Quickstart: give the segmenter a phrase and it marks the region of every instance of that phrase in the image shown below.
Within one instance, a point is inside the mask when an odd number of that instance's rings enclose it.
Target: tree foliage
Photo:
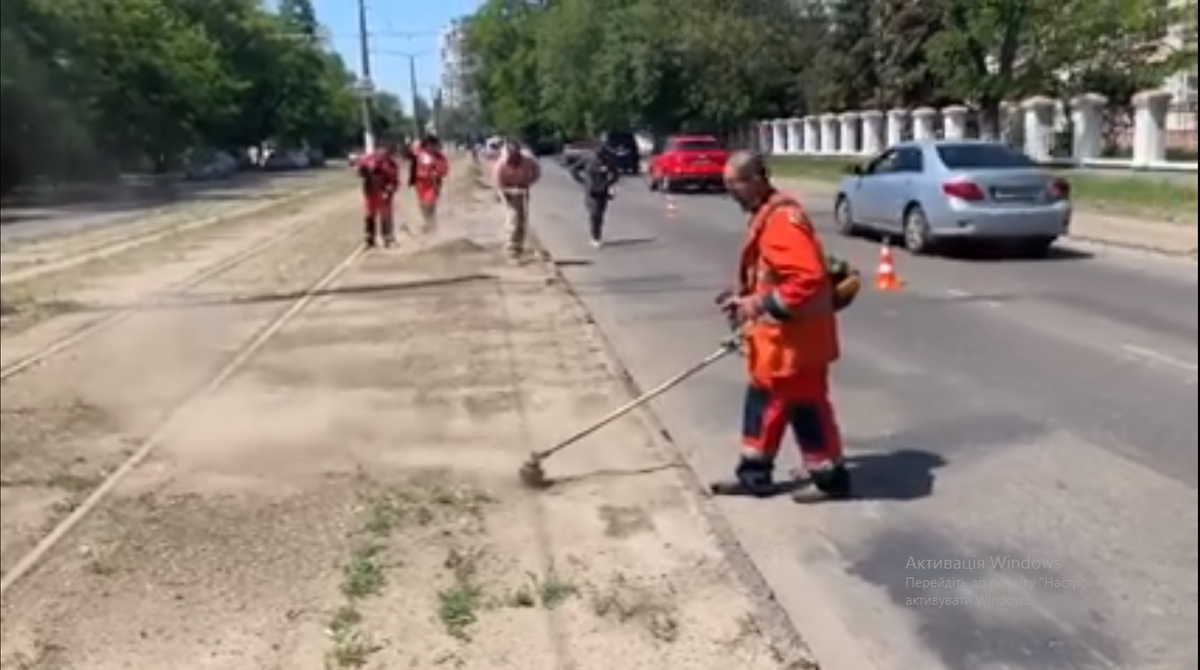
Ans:
[[[171,168],[197,147],[235,149],[275,142],[338,149],[355,140],[361,122],[353,75],[325,43],[311,0],[280,0],[278,10],[268,10],[260,0],[5,0],[0,31],[0,80],[3,136],[0,140],[5,190],[27,178],[44,175],[58,179],[97,176],[146,167]]]
[[[468,48],[477,65],[473,81],[485,122],[499,131],[538,134],[552,131],[572,135],[620,126],[664,131],[703,130],[718,132],[756,118],[827,111],[964,103],[994,111],[1001,102],[1037,94],[1069,96],[1093,86],[1114,99],[1138,88],[1153,86],[1190,56],[1194,69],[1195,8],[1179,10],[1168,0],[739,0],[487,0],[466,22]],[[1191,35],[1191,51],[1178,49],[1168,58],[1155,52],[1172,25],[1182,23]]]

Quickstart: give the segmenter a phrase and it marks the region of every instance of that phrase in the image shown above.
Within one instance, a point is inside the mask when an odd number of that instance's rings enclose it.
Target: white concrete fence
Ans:
[[[1017,104],[1005,104],[1000,120],[1003,135],[1014,137],[1030,157],[1041,162],[1104,168],[1197,172],[1197,163],[1167,160],[1168,119],[1171,112],[1172,94],[1154,89],[1137,94],[1132,101],[1132,134],[1129,140],[1132,158],[1104,158],[1107,100],[1098,94],[1085,94],[1072,99],[1066,108],[1058,101],[1047,97],[1034,97]],[[871,156],[894,144],[909,140],[950,139],[968,139],[976,134],[973,129],[974,110],[966,106],[951,106],[940,109],[930,108],[856,111],[758,122],[738,140],[744,145],[772,155],[847,157]],[[1070,132],[1070,157],[1054,157],[1052,149],[1064,128]]]

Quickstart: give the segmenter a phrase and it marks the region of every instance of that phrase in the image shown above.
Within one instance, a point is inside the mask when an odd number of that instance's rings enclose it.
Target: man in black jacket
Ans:
[[[603,231],[606,213],[609,202],[613,197],[613,189],[620,177],[620,172],[609,149],[602,145],[595,150],[581,157],[572,167],[573,177],[584,186],[585,205],[589,219],[589,228],[592,244],[598,248],[603,245]]]

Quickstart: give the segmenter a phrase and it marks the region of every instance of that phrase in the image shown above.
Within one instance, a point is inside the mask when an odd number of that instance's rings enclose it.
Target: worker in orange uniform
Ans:
[[[816,489],[827,497],[844,498],[851,494],[851,477],[843,461],[843,445],[830,397],[830,367],[840,357],[836,311],[853,299],[858,283],[836,284],[828,269],[826,257],[807,214],[796,200],[773,189],[763,157],[750,152],[738,152],[730,158],[723,176],[728,192],[751,216],[747,238],[742,251],[738,289],[724,300],[723,307],[740,329],[750,377],[743,408],[742,450],[734,484],[740,492],[766,497],[779,491],[774,478],[774,464],[784,433],[790,428],[800,446],[803,466]]]
[[[400,167],[393,148],[389,142],[384,142],[378,149],[362,156],[357,163],[357,171],[361,181],[364,206],[364,242],[369,247],[375,247],[381,238],[385,246],[394,246],[396,241],[393,198],[400,185]]]
[[[440,139],[432,135],[426,135],[420,140],[414,153],[410,177],[410,184],[415,190],[425,230],[431,232],[436,225],[437,209],[443,184],[449,173],[449,163],[441,149]]]

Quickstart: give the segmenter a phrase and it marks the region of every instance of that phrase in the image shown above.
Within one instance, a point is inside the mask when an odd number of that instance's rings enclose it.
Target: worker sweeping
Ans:
[[[396,241],[393,200],[400,183],[400,167],[391,144],[385,142],[376,151],[368,153],[359,159],[357,171],[361,181],[364,207],[364,241],[367,247],[375,247],[381,239],[386,246],[394,246]]]
[[[790,428],[800,446],[803,466],[816,489],[827,497],[842,498],[851,494],[851,477],[843,461],[843,445],[830,396],[830,368],[840,357],[836,311],[850,302],[858,290],[857,278],[840,269],[835,279],[812,224],[799,202],[773,188],[764,159],[753,152],[739,152],[730,158],[723,177],[729,194],[750,214],[749,228],[742,251],[737,291],[723,299],[723,306],[742,333],[749,380],[743,406],[742,449],[731,486],[713,486],[715,493],[721,489],[758,496],[772,495],[779,490],[774,479],[775,461],[784,434]]]
[[[505,250],[511,260],[520,260],[524,253],[528,230],[529,202],[531,188],[540,179],[541,171],[537,159],[514,142],[508,141],[501,150],[493,171],[493,182],[498,198],[505,208],[505,223],[506,235]]]
[[[436,226],[437,210],[443,184],[449,173],[449,163],[441,149],[440,141],[434,135],[426,135],[419,142],[411,162],[410,183],[415,192],[425,232],[432,232]]]

